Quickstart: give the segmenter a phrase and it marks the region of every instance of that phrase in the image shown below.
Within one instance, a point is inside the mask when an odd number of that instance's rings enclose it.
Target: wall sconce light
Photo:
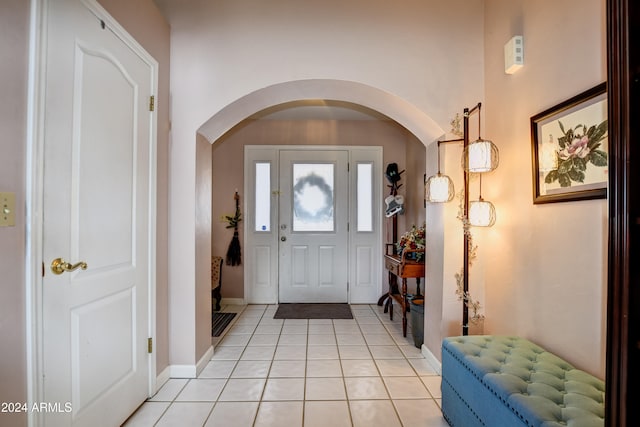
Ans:
[[[481,138],[481,103],[477,104],[478,116],[478,139],[466,145],[463,153],[462,162],[462,166],[466,172],[480,173],[489,172],[497,168],[499,163],[499,156],[498,149],[492,141]]]
[[[489,172],[497,168],[499,161],[498,149],[491,140],[478,139],[468,145],[463,154],[463,166],[468,172],[479,173]]]
[[[455,193],[453,183],[449,176],[438,173],[430,177],[427,182],[425,189],[425,196],[428,201],[434,203],[442,203],[451,201],[453,198]]]
[[[478,201],[470,201],[469,212],[469,222],[471,226],[490,227],[495,224],[496,217],[494,205],[491,202],[483,200],[481,196]]]
[[[453,182],[449,176],[440,173],[440,157],[439,148],[442,141],[438,141],[437,146],[438,170],[437,174],[429,177],[425,184],[425,199],[430,202],[435,203],[442,203],[451,201],[454,197],[455,193]]]
[[[468,214],[469,224],[473,226],[486,227],[490,227],[494,225],[496,220],[496,213],[494,205],[490,202],[483,199],[481,195],[482,177],[480,174],[480,192],[478,200],[470,201]]]

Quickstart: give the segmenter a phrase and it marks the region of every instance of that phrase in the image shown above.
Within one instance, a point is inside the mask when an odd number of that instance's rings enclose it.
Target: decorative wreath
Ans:
[[[323,178],[315,174],[311,173],[311,174],[299,180],[293,188],[294,192],[294,212],[297,217],[306,221],[318,221],[333,217],[333,193],[331,188]],[[325,197],[326,202],[325,207],[313,213],[300,207],[298,201],[302,194],[303,189],[307,185],[317,187]]]

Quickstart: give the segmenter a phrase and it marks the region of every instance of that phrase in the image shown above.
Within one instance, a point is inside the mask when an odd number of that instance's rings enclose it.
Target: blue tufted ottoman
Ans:
[[[538,346],[522,338],[503,336],[464,336],[446,338],[442,345],[442,409],[444,417],[452,427],[516,427],[520,426],[551,427],[559,426],[581,427],[604,426],[604,382],[585,372],[578,370],[558,357]]]

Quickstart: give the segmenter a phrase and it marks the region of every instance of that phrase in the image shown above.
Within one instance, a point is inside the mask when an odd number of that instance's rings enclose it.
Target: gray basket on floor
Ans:
[[[414,343],[417,348],[421,348],[424,338],[424,298],[420,296],[415,296],[410,300],[411,326]]]

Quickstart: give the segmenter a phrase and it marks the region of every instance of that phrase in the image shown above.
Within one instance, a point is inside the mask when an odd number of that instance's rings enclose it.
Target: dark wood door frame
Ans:
[[[637,1],[629,0],[607,0],[607,45],[610,161],[609,168],[609,237],[607,332],[606,410],[605,423],[609,427],[632,426],[640,425],[637,407],[637,380],[640,369],[638,365],[640,349],[640,264],[640,248],[638,241],[640,234],[640,161],[632,166],[632,160],[640,155],[640,58],[638,46],[633,46],[630,40],[637,40],[640,30]]]

